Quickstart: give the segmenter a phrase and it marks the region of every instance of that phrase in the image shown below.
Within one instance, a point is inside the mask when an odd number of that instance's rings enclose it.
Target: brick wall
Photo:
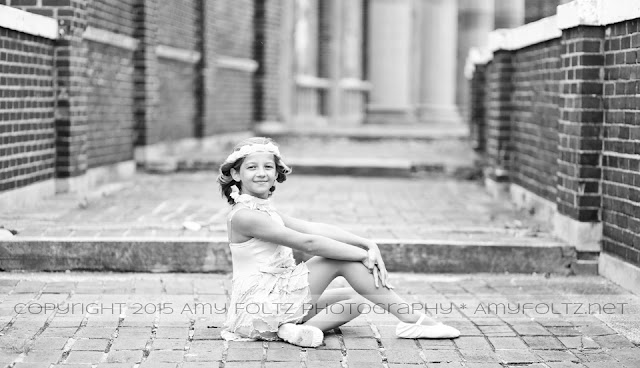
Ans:
[[[563,48],[562,57],[562,101],[560,106],[561,116],[559,127],[560,143],[559,147],[558,196],[557,200],[558,212],[575,220],[583,222],[600,222],[601,190],[600,186],[601,172],[600,168],[602,143],[600,136],[603,121],[602,100],[602,72],[603,58],[601,54],[603,35],[603,27],[577,27],[563,32],[562,41]]]
[[[553,201],[556,196],[556,184],[555,175],[557,171],[558,139],[557,127],[559,115],[559,98],[560,50],[560,40],[552,40],[519,50],[514,53],[513,63],[514,67],[513,79],[514,89],[512,97],[513,109],[511,116],[511,127],[510,138],[512,150],[511,158],[512,162],[510,173],[511,181],[544,198]]]
[[[132,51],[87,40],[88,54],[87,72],[88,76],[87,102],[88,138],[88,167],[92,168],[116,163],[133,159],[133,144],[135,123],[134,116],[134,85],[133,78],[134,68]]]
[[[158,43],[162,45],[166,45],[178,48],[190,50],[196,50],[198,45],[199,31],[197,19],[198,15],[198,0],[175,0],[171,1],[158,1],[158,21],[162,26],[158,28]]]
[[[88,40],[85,40],[85,47],[88,49],[86,71],[88,77],[87,102],[87,122],[89,126],[87,137],[88,168],[99,167],[133,159],[134,119],[134,85],[133,78],[134,72],[133,51]],[[132,37],[135,29],[135,20],[132,2],[121,0],[96,0],[88,3],[86,14],[88,26]]]
[[[208,136],[222,132],[243,131],[251,127],[253,116],[252,106],[253,100],[253,73],[245,71],[216,66],[216,60],[220,57],[229,57],[249,59],[253,59],[254,26],[254,5],[252,0],[244,0],[230,1],[217,0],[207,2],[206,16],[207,38],[208,78],[206,89],[212,93],[207,96],[204,135]]]
[[[55,142],[53,77],[54,69],[54,41],[29,35],[0,27],[0,192],[21,187],[54,177],[55,169]]]
[[[254,121],[274,121],[281,120],[279,104],[280,84],[280,63],[281,23],[283,19],[284,3],[279,0],[256,0],[255,5],[254,25],[255,29],[254,38],[254,54],[258,67],[254,77],[254,100],[255,106]]]
[[[106,30],[113,32],[130,36],[134,34],[135,24],[134,2],[129,0],[92,0],[87,3],[87,20],[88,26]]]
[[[640,105],[638,97],[640,90],[640,59],[637,52],[640,47],[640,23],[637,19],[606,26],[604,48],[604,138],[602,163],[603,169],[602,200],[603,234],[603,250],[616,255],[640,267]]]
[[[487,95],[485,87],[486,83],[487,64],[478,64],[475,67],[470,83],[470,95],[469,115],[467,119],[470,129],[470,137],[473,149],[482,154],[486,152],[486,108],[485,110]]]
[[[196,94],[198,90],[198,64],[159,57],[158,62],[158,112],[157,119],[151,127],[151,136],[155,137],[155,141],[168,141],[195,136],[198,112],[197,108],[198,98]],[[164,26],[158,28],[157,41],[159,45],[165,45],[180,49],[192,51],[199,51],[200,38],[198,16],[198,0],[182,0],[169,2],[158,1],[158,22]]]
[[[501,170],[492,172],[495,180],[506,180],[506,172],[509,168],[509,164],[511,152],[510,145],[511,117],[514,108],[512,99],[514,88],[512,81],[514,71],[513,60],[513,53],[509,51],[497,51],[494,55],[493,59],[488,65],[486,73],[487,112],[486,117],[486,127],[485,132],[486,150],[487,158],[493,167]]]
[[[598,240],[602,245],[601,250],[640,267],[640,103],[638,99],[640,86],[640,18],[605,26],[581,25],[562,30],[562,38],[543,42],[514,51],[497,50],[488,65],[477,65],[471,80],[472,94],[471,133],[476,146],[489,157],[493,168],[507,168],[508,180],[550,201],[560,216],[555,218],[560,230],[570,227],[576,231],[591,232],[603,230],[601,234],[569,234],[568,239],[589,239],[583,251],[592,252],[598,249]]]

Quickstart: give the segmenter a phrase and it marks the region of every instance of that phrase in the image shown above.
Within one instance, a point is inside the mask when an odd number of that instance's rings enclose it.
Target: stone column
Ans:
[[[135,79],[135,94],[136,142],[136,161],[146,161],[144,147],[158,142],[160,138],[154,135],[153,126],[157,119],[158,91],[159,85],[158,76],[158,62],[156,52],[156,48],[158,44],[157,35],[157,5],[156,0],[137,0],[135,5],[136,17],[136,28],[134,34],[140,44],[134,55]]]
[[[525,7],[524,0],[495,0],[494,25],[494,29],[505,29],[514,28],[524,24],[524,19]]]
[[[83,40],[82,35],[87,23],[86,18],[86,8],[75,2],[69,2],[64,4],[56,5],[60,35],[55,50],[55,64],[57,76],[55,85],[56,97],[55,122],[56,136],[56,174],[57,178],[56,187],[56,192],[85,192],[88,188],[88,183],[84,176],[88,168],[88,143],[87,100],[86,89],[88,84],[87,73],[87,48]]]
[[[469,107],[469,83],[464,74],[464,69],[467,56],[471,47],[485,48],[488,43],[488,33],[494,29],[494,0],[459,0],[458,3],[459,8],[458,13],[458,38],[456,66],[456,104],[462,116],[466,117]]]
[[[389,123],[393,124],[410,122],[414,121],[411,91],[413,86],[412,81],[413,77],[411,68],[414,49],[412,44],[414,21],[414,0],[370,0],[366,34],[368,47],[367,49],[368,73],[372,88],[367,109],[367,122],[374,123]]]
[[[460,122],[460,117],[455,102],[456,78],[457,18],[457,1],[445,0],[423,0],[418,2],[421,22],[421,32],[419,40],[420,56],[419,76],[412,80],[420,84],[419,93],[419,99],[416,106],[418,121],[425,123],[452,122]]]

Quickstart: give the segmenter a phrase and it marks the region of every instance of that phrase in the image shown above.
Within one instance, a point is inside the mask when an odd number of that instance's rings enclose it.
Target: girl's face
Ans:
[[[247,156],[240,167],[239,172],[231,168],[231,173],[234,180],[240,182],[242,187],[241,194],[248,194],[260,198],[267,199],[270,193],[270,189],[274,184],[277,177],[276,165],[274,159],[274,155],[267,152],[259,152]]]

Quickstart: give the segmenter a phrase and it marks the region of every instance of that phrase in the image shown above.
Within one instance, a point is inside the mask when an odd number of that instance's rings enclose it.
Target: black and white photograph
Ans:
[[[0,0],[0,368],[640,368],[640,0]]]

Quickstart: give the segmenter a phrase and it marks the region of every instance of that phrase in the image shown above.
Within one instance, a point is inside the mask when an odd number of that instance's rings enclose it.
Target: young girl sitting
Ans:
[[[456,338],[460,332],[421,313],[401,311],[409,304],[394,292],[388,281],[388,274],[377,244],[331,225],[305,221],[278,213],[271,205],[269,198],[275,189],[275,182],[283,183],[291,170],[284,162],[278,148],[271,139],[258,137],[241,141],[221,166],[218,180],[223,194],[233,206],[227,218],[227,223],[233,266],[232,293],[223,336],[226,340],[283,340],[302,347],[316,347],[323,342],[323,332],[339,326],[357,317],[359,308],[352,308],[365,298],[396,316],[400,321],[396,329],[397,336],[403,338]],[[309,260],[296,265],[292,255],[292,248],[315,255]],[[324,289],[338,276],[343,276],[353,288]]]

